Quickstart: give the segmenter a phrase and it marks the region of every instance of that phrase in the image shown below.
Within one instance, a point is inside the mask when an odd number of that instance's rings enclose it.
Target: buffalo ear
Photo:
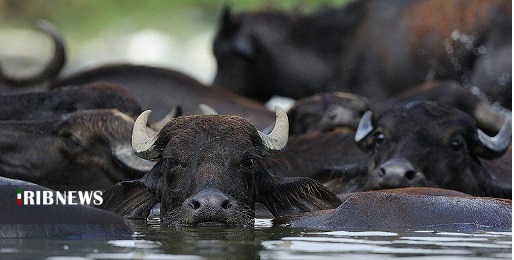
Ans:
[[[340,199],[332,192],[316,181],[312,179],[304,177],[281,177],[268,175],[264,178],[258,180],[256,192],[256,200],[266,205],[269,211],[276,217],[293,214],[318,210],[330,209],[335,208],[341,204]]]
[[[231,8],[228,4],[224,4],[222,11],[221,18],[222,24],[229,24],[231,19],[232,14],[231,13]]]
[[[158,201],[154,195],[150,192],[141,179],[137,179],[137,180],[121,182],[116,184],[107,190],[102,195],[103,199],[103,203],[96,207],[107,210],[131,219],[146,219],[148,216],[152,208]]]

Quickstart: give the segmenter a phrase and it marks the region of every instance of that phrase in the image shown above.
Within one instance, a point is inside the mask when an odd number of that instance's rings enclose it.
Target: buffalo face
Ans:
[[[270,41],[277,42],[282,36],[287,23],[287,16],[281,14],[273,15],[254,13],[247,15],[232,14],[229,8],[225,8],[221,17],[220,26],[213,45],[213,51],[217,61],[218,72],[214,80],[214,84],[229,89],[238,94],[264,101],[268,100],[272,95],[272,90],[269,85],[270,81],[266,79],[274,73],[268,73],[274,68],[266,68],[258,64],[268,64],[269,57],[265,52]]]
[[[315,95],[296,101],[294,105],[288,112],[288,116],[290,123],[290,134],[294,135],[315,132],[322,132],[331,131],[337,128],[341,128],[352,132],[356,130],[359,120],[363,113],[370,109],[370,105],[366,98],[346,92],[340,92],[334,91]]]
[[[213,51],[217,61],[217,73],[214,80],[214,84],[231,90],[241,95],[262,101],[266,101],[274,95],[279,95],[297,98],[308,96],[320,89],[323,84],[333,73],[327,61],[317,53],[310,51],[308,46],[294,42],[296,38],[303,39],[303,32],[293,33],[295,22],[294,15],[280,12],[256,12],[233,14],[227,7],[221,16],[219,29],[213,44]],[[297,26],[302,27],[303,24]]]
[[[510,187],[501,188],[494,186],[493,178],[486,168],[480,162],[479,157],[491,159],[502,155],[510,145],[510,116],[505,119],[503,126],[495,137],[489,137],[477,128],[475,120],[468,115],[456,109],[452,109],[433,102],[414,102],[406,105],[394,108],[385,112],[373,123],[371,112],[367,112],[361,120],[356,136],[356,140],[362,149],[371,151],[371,158],[368,166],[369,178],[366,185],[366,189],[378,189],[414,186],[430,186],[458,190],[469,194],[494,196],[510,190]]]
[[[130,145],[130,132],[134,122],[130,117],[115,110],[96,110],[92,111],[82,111],[63,115],[60,119],[36,121],[0,121],[0,175],[6,177],[28,181],[56,189],[63,189],[65,185],[75,185],[77,189],[104,189],[120,181],[135,179],[142,176],[146,172],[150,170],[153,164],[141,159],[135,155]]]
[[[306,178],[289,178],[275,177],[265,171],[261,163],[262,158],[271,154],[273,150],[281,150],[287,142],[288,123],[286,114],[279,108],[274,130],[268,135],[262,133],[246,120],[240,117],[214,115],[186,116],[173,119],[157,135],[147,128],[143,119],[139,129],[135,126],[133,136],[133,147],[137,154],[144,158],[158,162],[145,177],[140,180],[118,184],[105,193],[106,199],[103,208],[122,214],[130,218],[146,218],[151,207],[157,202],[161,202],[161,218],[164,223],[173,226],[252,226],[255,215],[255,202],[263,202],[275,216],[337,206],[341,202],[334,195],[317,182]],[[149,115],[143,112],[138,121]]]

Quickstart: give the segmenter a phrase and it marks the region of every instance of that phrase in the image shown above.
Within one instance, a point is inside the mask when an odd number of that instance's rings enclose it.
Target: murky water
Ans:
[[[465,233],[457,231],[448,232],[399,230],[395,231],[329,231],[279,228],[271,227],[271,220],[257,218],[255,228],[170,228],[162,227],[155,221],[149,224],[132,222],[136,233],[132,239],[122,240],[76,240],[10,239],[0,240],[0,259],[16,258],[25,259],[45,258],[54,259],[125,259],[276,259],[365,259],[375,259],[397,257],[404,259],[439,257],[446,259],[468,259],[472,257],[482,259],[512,259],[512,232],[483,232]]]

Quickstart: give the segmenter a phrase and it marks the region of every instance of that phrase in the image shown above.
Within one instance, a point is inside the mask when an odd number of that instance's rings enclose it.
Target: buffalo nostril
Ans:
[[[200,202],[199,202],[196,200],[192,200],[189,205],[190,205],[192,209],[196,210],[200,208],[201,205]]]
[[[395,158],[391,159],[380,165],[380,169],[379,176],[382,178],[387,178],[391,179],[392,178],[399,181],[403,180],[407,180],[409,181],[414,179],[418,173],[415,169],[413,165],[406,159],[401,157],[399,158]]]
[[[405,178],[409,180],[413,180],[417,172],[415,171],[410,170],[405,173]]]
[[[223,209],[228,209],[232,207],[232,203],[228,200],[226,200],[221,204],[223,205],[221,205]]]
[[[226,210],[234,206],[233,201],[229,199],[226,195],[216,190],[206,189],[199,192],[187,201],[187,207],[195,211],[207,211]]]

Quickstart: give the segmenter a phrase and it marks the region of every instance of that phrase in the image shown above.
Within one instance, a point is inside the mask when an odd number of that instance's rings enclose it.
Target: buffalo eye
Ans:
[[[63,142],[65,146],[66,149],[72,152],[78,151],[83,145],[81,140],[76,136],[69,132],[64,132],[59,135],[59,137]]]
[[[450,145],[451,146],[453,150],[457,151],[461,149],[463,147],[464,143],[462,139],[456,137],[451,140]]]
[[[241,160],[240,165],[241,167],[248,168],[253,168],[256,164],[256,159],[252,158],[244,158],[246,159]]]
[[[162,166],[167,169],[175,167],[175,166],[179,165],[179,163],[176,159],[170,158],[164,158],[162,161]]]
[[[380,144],[384,142],[385,137],[384,133],[380,131],[378,131],[374,133],[374,141],[376,144]]]

